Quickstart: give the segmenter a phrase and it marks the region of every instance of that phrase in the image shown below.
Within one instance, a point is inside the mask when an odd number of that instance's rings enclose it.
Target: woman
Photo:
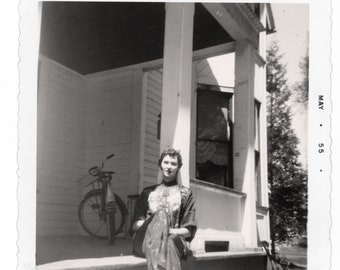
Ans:
[[[156,270],[160,269],[173,270],[181,270],[180,259],[186,256],[186,241],[190,242],[193,238],[196,232],[194,199],[191,191],[187,188],[178,184],[177,179],[178,172],[182,165],[182,159],[179,151],[172,149],[167,149],[161,155],[159,161],[159,166],[162,173],[162,180],[161,184],[145,188],[137,201],[131,227],[132,231],[136,232],[134,242],[134,249],[133,253],[138,256],[146,257],[148,262],[148,270]]]

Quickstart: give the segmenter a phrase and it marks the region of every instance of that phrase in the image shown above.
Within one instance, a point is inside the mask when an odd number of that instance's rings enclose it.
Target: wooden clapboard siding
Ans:
[[[154,82],[155,83],[159,85],[162,85],[162,82],[163,70],[161,69],[157,70],[154,70],[150,71],[150,75],[149,75],[151,86]]]
[[[161,97],[152,92],[149,92],[149,96],[147,97],[151,100],[150,101],[154,102],[158,105],[161,106]]]
[[[82,234],[84,234],[84,232],[80,231],[80,228],[76,228],[68,227],[69,228],[61,227],[53,227],[54,236],[55,235],[61,235],[65,236],[69,235],[71,236],[75,235],[79,235],[79,231]],[[50,231],[53,225],[53,222],[51,227],[51,225],[46,228],[47,227],[42,227],[39,225],[37,225],[37,231],[39,231],[39,233],[38,237],[41,236],[51,236]]]
[[[88,168],[99,164],[109,154],[114,153],[115,157],[106,163],[105,169],[115,171],[112,183],[114,191],[125,201],[131,192],[131,181],[137,181],[132,174],[133,166],[137,166],[133,155],[137,154],[133,140],[137,138],[135,125],[139,115],[134,109],[135,103],[142,102],[135,91],[141,91],[141,81],[137,71],[132,69],[114,70],[92,76],[84,77],[42,56],[42,70],[40,75],[38,112],[38,132],[37,209],[37,235],[63,235],[82,234],[77,214],[79,204],[85,193],[89,191],[90,187],[83,188],[92,178],[84,178],[81,182],[76,181],[86,174]],[[149,71],[147,84],[143,125],[144,135],[144,149],[141,160],[143,168],[143,186],[148,186],[157,183],[159,148],[159,141],[157,137],[157,123],[161,109],[162,71]]]
[[[150,84],[152,85],[154,83],[159,84],[157,85],[162,86],[162,80],[163,72],[160,68],[160,70],[153,70],[153,71],[149,73]],[[159,96],[161,97],[161,93]],[[159,95],[159,92],[158,93]]]
[[[156,178],[158,174],[158,170],[154,170],[149,168],[145,168],[145,171],[144,176],[146,181],[150,181],[154,184],[158,183],[155,180],[155,176]]]
[[[147,118],[146,121],[146,125],[152,130],[156,130],[157,132],[157,122],[158,118],[154,117],[156,118],[151,119]]]
[[[152,148],[150,152],[145,154],[145,160],[148,161],[152,162],[153,165],[154,163],[155,162],[153,161],[158,160],[159,156],[159,152],[157,155],[152,153]],[[158,170],[158,167],[157,168]]]
[[[147,157],[150,155],[151,156],[155,156],[152,158],[157,158],[158,161],[159,155],[160,154],[158,150],[156,149],[149,148],[148,153],[144,156]]]
[[[56,235],[76,233],[79,234],[80,230],[77,213],[77,208],[81,199],[78,185],[76,181],[84,172],[84,144],[86,92],[86,82],[82,76],[44,57],[40,57],[41,67],[38,98],[37,169],[37,235]]]
[[[156,184],[151,180],[150,181],[146,180],[145,182],[144,180],[144,187],[152,186]]]
[[[157,136],[157,123],[159,116],[161,112],[162,94],[162,69],[158,70],[147,71],[146,82],[146,93],[145,122],[145,132],[143,170],[143,185],[144,187],[152,185],[157,183],[158,169],[158,160],[160,152],[160,142]]]
[[[38,212],[42,215],[44,215],[45,219],[45,220],[57,222],[60,220],[65,220],[69,222],[78,222],[78,217],[73,214],[74,213],[66,212],[55,212],[53,213],[49,211],[40,211],[42,212]]]
[[[51,203],[48,203],[45,205],[38,204],[37,207],[37,211],[38,213],[49,212],[48,216],[49,215],[55,213],[65,213],[69,214],[69,213],[73,214],[73,212],[77,211],[78,207],[78,205],[71,205],[67,208],[64,207],[64,205],[55,205]],[[69,211],[69,208],[73,209],[71,210],[73,211]]]
[[[38,191],[40,190],[40,186],[46,184],[48,184],[52,186],[55,185],[71,189],[76,189],[76,185],[78,185],[76,181],[79,177],[79,173],[73,174],[65,170],[63,171],[54,170],[52,171],[48,169],[40,168],[37,174],[38,179],[40,179],[38,187],[37,186]]]
[[[131,171],[132,135],[132,109],[133,89],[134,85],[133,80],[133,71],[129,70],[121,71],[117,72],[113,70],[111,72],[107,72],[88,78],[88,90],[87,111],[85,144],[86,146],[86,163],[88,168],[98,164],[107,156],[113,153],[116,155],[106,163],[105,170],[111,170],[115,172],[113,177],[112,186],[115,192],[126,202],[129,191],[129,180]]]
[[[119,144],[115,144],[115,150],[114,154],[117,156],[122,157],[129,157],[130,155],[130,147],[131,147],[130,143],[121,143]],[[105,145],[100,145],[93,149],[92,148],[92,152],[91,152],[93,156],[98,158],[98,160],[100,160],[104,157],[101,156],[104,151],[107,150],[107,146]]]
[[[43,230],[45,230],[45,234],[51,235],[48,233],[50,229],[53,229],[54,235],[61,235],[59,234],[66,235],[71,235],[78,234],[79,236],[79,222],[76,220],[71,220],[73,221],[67,220],[62,220],[64,221],[58,220],[49,220],[44,219],[37,225],[37,229],[38,231]]]
[[[55,194],[47,193],[43,194],[39,192],[38,191],[37,198],[37,203],[48,203],[62,205],[77,205],[81,202],[80,201],[74,194],[70,195],[66,195],[61,193]]]
[[[147,106],[149,106],[158,111],[161,111],[161,105],[159,103],[155,102],[149,97],[148,96],[147,102]]]

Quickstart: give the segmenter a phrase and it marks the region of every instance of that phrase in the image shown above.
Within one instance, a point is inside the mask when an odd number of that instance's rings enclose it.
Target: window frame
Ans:
[[[260,130],[261,124],[261,116],[262,104],[259,100],[255,99],[254,104],[254,168],[256,200],[256,204],[257,206],[261,206],[263,201],[262,198],[262,186],[261,165],[261,128]]]
[[[232,189],[234,184],[234,175],[233,177],[234,169],[233,167],[234,165],[233,157],[234,131],[234,87],[227,87],[216,85],[201,83],[197,83],[196,88],[196,114],[195,123],[196,127],[195,134],[195,160],[194,164],[195,168],[195,179],[223,187],[230,188]],[[224,185],[220,185],[203,179],[198,178],[197,159],[197,144],[199,140],[203,140],[198,138],[198,131],[199,125],[198,127],[199,105],[199,91],[213,91],[218,93],[223,96],[227,97],[229,104],[229,108],[230,118],[228,118],[230,121],[230,136],[229,143],[228,160],[231,164],[227,163],[229,168],[227,173],[229,175],[224,177]],[[227,144],[228,142],[223,142],[218,140],[214,140],[214,141]]]

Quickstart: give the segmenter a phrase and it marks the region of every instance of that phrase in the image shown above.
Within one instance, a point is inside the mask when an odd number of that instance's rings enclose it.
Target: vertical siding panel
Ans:
[[[129,182],[131,177],[132,146],[132,142],[134,134],[132,134],[133,106],[133,94],[134,88],[133,71],[116,72],[113,70],[111,72],[89,78],[88,85],[88,96],[87,101],[88,115],[86,121],[85,135],[86,155],[86,165],[88,168],[99,164],[107,156],[113,153],[116,155],[106,163],[105,170],[111,170],[115,172],[113,177],[112,186],[114,190],[125,202],[129,193]]]
[[[106,163],[105,169],[115,171],[113,182],[113,189],[126,203],[127,195],[131,194],[131,182],[135,175],[132,171],[136,160],[140,160],[142,169],[142,187],[157,183],[159,149],[160,145],[157,136],[157,126],[158,116],[161,112],[162,70],[151,71],[144,75],[148,78],[145,84],[146,88],[144,97],[135,91],[141,91],[142,73],[138,75],[135,70],[112,71],[85,77],[47,58],[42,56],[38,103],[38,147],[37,180],[37,235],[66,235],[83,234],[78,219],[77,210],[79,204],[87,190],[82,190],[80,184],[75,181],[85,175],[88,168],[98,164],[109,154],[114,153],[115,157]],[[141,98],[145,99],[145,109],[140,116],[134,106],[139,103]],[[140,150],[135,149],[136,141],[139,137],[136,133],[143,131],[140,137],[143,145]],[[143,118],[143,127],[135,126]]]
[[[144,174],[143,183],[144,187],[152,185],[157,184],[158,172],[158,159],[160,151],[160,142],[157,137],[157,125],[158,117],[161,112],[162,90],[162,71],[161,69],[147,72],[146,92],[146,99],[145,132],[145,138],[144,145],[145,143],[144,160]]]
[[[41,57],[41,66],[38,103],[37,166],[37,235],[66,235],[80,231],[80,227],[77,216],[77,206],[81,199],[78,185],[76,181],[84,172],[83,164],[84,162],[84,141],[83,137],[85,120],[86,81],[82,76],[45,57]]]

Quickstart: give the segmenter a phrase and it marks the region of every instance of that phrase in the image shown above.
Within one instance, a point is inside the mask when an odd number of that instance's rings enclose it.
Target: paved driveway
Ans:
[[[296,246],[293,246],[289,247],[280,247],[280,249],[277,253],[287,258],[288,261],[293,263],[296,265],[307,268],[307,249],[302,247]]]

